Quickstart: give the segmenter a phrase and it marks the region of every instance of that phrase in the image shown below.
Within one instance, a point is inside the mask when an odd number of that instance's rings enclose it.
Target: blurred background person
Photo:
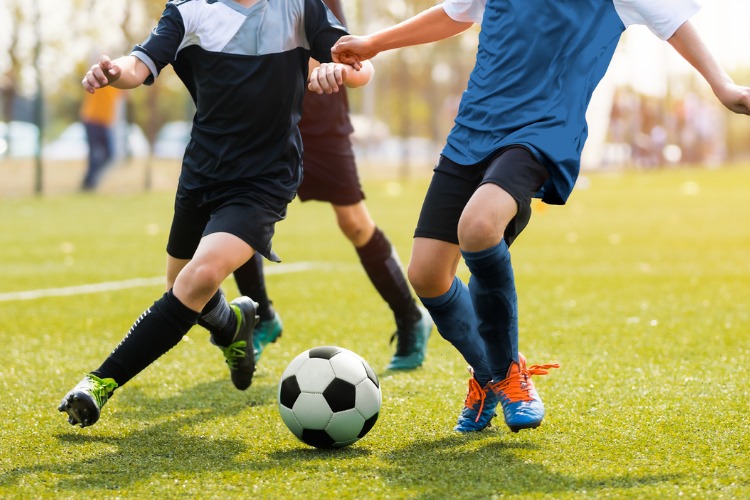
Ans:
[[[118,114],[120,100],[123,96],[123,92],[119,89],[107,86],[92,94],[85,93],[80,112],[80,118],[85,128],[88,146],[88,155],[87,170],[81,185],[83,191],[95,190],[99,185],[105,170],[114,158],[115,145],[114,134],[115,124]]]

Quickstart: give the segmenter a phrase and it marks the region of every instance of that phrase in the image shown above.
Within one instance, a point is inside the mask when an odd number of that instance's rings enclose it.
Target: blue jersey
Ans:
[[[196,106],[190,142],[186,149],[180,180],[184,188],[204,187],[220,183],[251,182],[253,178],[263,175],[272,166],[276,174],[281,164],[288,171],[278,179],[280,191],[296,190],[300,177],[302,143],[297,125],[301,115],[302,98],[306,90],[309,56],[321,62],[331,62],[330,49],[346,31],[321,0],[260,0],[249,8],[231,0],[174,0],[168,2],[157,26],[143,43],[134,47],[132,54],[147,65],[152,75],[144,82],[149,85],[164,67],[170,63],[188,90]]]
[[[521,145],[529,148],[550,171],[550,179],[539,194],[547,203],[564,204],[572,190],[580,169],[580,157],[587,135],[585,114],[593,92],[606,71],[622,33],[630,24],[645,24],[662,39],[667,39],[699,9],[694,0],[577,0],[573,2],[546,0],[446,0],[442,7],[453,20],[481,23],[476,63],[461,101],[455,123],[442,154],[460,165],[471,165],[488,158],[509,145]]]

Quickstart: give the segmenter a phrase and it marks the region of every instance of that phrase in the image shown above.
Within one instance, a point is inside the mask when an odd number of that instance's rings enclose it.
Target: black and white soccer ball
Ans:
[[[278,388],[279,411],[284,422],[294,435],[306,444],[319,448],[340,448],[350,445],[363,437],[372,429],[378,418],[382,400],[379,381],[374,371],[364,359],[352,351],[334,346],[321,346],[305,351],[292,360],[283,373]]]

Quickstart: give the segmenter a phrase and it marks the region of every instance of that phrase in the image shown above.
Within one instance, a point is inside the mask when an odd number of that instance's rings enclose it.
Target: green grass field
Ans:
[[[750,372],[750,197],[750,167],[588,175],[566,207],[537,206],[530,227],[512,248],[521,306],[521,348],[531,363],[559,362],[563,367],[535,380],[548,409],[545,423],[537,430],[511,434],[499,418],[493,428],[472,436],[451,431],[466,395],[466,364],[436,332],[431,339],[423,368],[406,374],[383,371],[391,355],[392,318],[359,266],[355,253],[337,229],[328,205],[294,203],[277,232],[275,247],[286,263],[314,263],[308,271],[269,274],[268,287],[286,326],[282,341],[266,348],[251,389],[241,393],[232,387],[220,352],[208,343],[207,333],[197,327],[178,346],[117,392],[94,427],[72,428],[56,408],[62,396],[89,370],[96,368],[128,330],[133,320],[163,292],[156,279],[135,287],[80,294],[74,286],[158,277],[163,273],[164,249],[171,213],[172,193],[0,199],[0,343],[0,498],[234,498],[463,498],[518,497],[750,498]],[[277,383],[283,369],[296,354],[312,346],[333,344],[352,349],[367,359],[382,378],[383,406],[378,424],[362,441],[340,451],[319,451],[302,444],[285,428],[276,408]],[[426,180],[399,183],[367,182],[370,211],[397,247],[405,264]],[[229,280],[224,288],[233,297],[235,285]],[[52,289],[38,295],[17,293]]]

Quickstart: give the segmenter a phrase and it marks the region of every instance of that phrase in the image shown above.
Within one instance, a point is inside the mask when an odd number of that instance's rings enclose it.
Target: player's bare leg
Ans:
[[[390,341],[396,341],[396,350],[387,368],[393,370],[408,370],[421,366],[425,358],[428,340],[434,324],[426,310],[420,308],[412,295],[398,257],[392,245],[386,236],[375,224],[364,202],[348,205],[332,205],[340,228],[343,233],[355,247],[363,267],[377,291],[392,310],[397,328]]]

